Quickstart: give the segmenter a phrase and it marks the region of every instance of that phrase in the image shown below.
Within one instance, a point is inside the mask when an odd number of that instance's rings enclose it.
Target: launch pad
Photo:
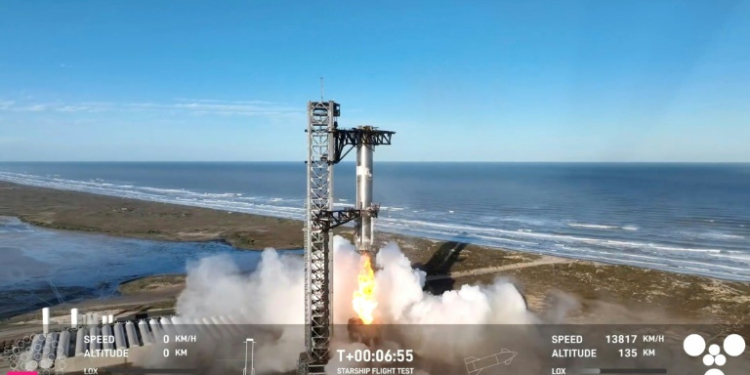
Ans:
[[[382,334],[379,324],[365,324],[359,317],[349,319],[347,325],[347,331],[350,342],[354,342],[361,343],[371,348],[378,347],[381,343]]]
[[[377,218],[380,206],[372,202],[373,156],[375,146],[390,145],[392,136],[396,132],[379,130],[371,126],[362,126],[350,129],[339,129],[340,104],[333,101],[308,102],[308,126],[306,130],[308,137],[306,219],[305,234],[305,253],[306,275],[305,283],[306,313],[306,351],[299,356],[298,374],[325,374],[324,368],[330,358],[330,340],[332,336],[332,305],[333,261],[330,231],[339,226],[355,220],[355,244],[358,251],[373,256],[373,219]],[[334,210],[333,187],[334,165],[340,162],[354,148],[357,152],[356,175],[356,202],[354,207]]]

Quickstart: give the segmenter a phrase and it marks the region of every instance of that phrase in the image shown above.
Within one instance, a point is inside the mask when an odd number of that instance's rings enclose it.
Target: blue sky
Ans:
[[[8,0],[0,2],[0,160],[113,160],[305,160],[305,102],[320,98],[319,77],[325,76],[325,97],[342,103],[342,127],[370,124],[397,132],[393,146],[378,150],[376,159],[422,161],[750,161],[750,1],[699,0],[487,1],[212,1],[32,1]]]

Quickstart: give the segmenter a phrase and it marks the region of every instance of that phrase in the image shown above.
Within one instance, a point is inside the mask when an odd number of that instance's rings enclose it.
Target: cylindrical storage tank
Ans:
[[[195,333],[195,334],[200,335],[213,336],[208,328],[201,318],[193,318],[192,321]]]
[[[176,332],[181,335],[195,335],[198,331],[193,320],[182,317],[175,316],[171,318]]]
[[[211,327],[216,332],[221,332],[223,331],[221,326],[219,325],[220,323],[217,318],[212,316],[213,317],[203,318],[204,322]]]
[[[36,360],[30,359],[23,365],[24,370],[28,371],[33,372],[38,369],[39,365],[39,364]]]
[[[65,330],[60,333],[58,341],[56,357],[58,359],[63,359],[67,358],[70,354],[70,339],[71,335],[69,331]]]
[[[220,334],[217,330],[219,328],[214,326],[208,318],[205,317],[200,319],[201,324],[201,328],[211,336],[217,339],[219,339],[221,335]]]
[[[178,335],[185,334],[185,328],[186,328],[183,321],[182,321],[180,317],[176,316],[172,316],[170,319],[172,326],[173,333],[174,335]]]
[[[75,355],[76,357],[81,356],[83,356],[87,348],[87,345],[84,340],[85,332],[88,328],[83,328],[78,329],[76,334],[75,349]]]
[[[189,324],[190,330],[189,334],[197,335],[199,336],[204,335],[208,336],[208,332],[206,331],[204,326],[201,320],[197,318],[193,318],[191,319],[187,319],[187,323]]]
[[[107,324],[102,327],[102,334],[104,337],[103,349],[114,349],[114,344],[112,340],[113,333],[111,325]]]
[[[232,324],[237,325],[242,321],[241,317],[234,313],[229,313],[231,314],[228,314],[224,317]]]
[[[210,320],[212,325],[217,332],[223,337],[227,337],[231,333],[219,319],[219,317],[215,317],[213,316],[208,319]]]
[[[125,325],[125,329],[127,338],[127,344],[129,348],[138,347],[141,345],[136,332],[135,325],[132,321],[127,321]]]
[[[154,340],[155,343],[162,343],[164,340],[164,332],[161,327],[159,323],[156,318],[152,318],[149,320],[149,324]]]
[[[174,328],[169,317],[162,317],[160,320],[160,324],[165,335],[173,336],[174,334]],[[170,341],[171,341],[175,338],[171,337],[170,337]]]
[[[49,333],[50,317],[50,308],[46,307],[42,309],[43,330],[44,335]]]
[[[219,316],[218,318],[223,324],[224,329],[229,332],[233,335],[240,333],[239,327],[232,322],[229,316]]]
[[[30,351],[30,358],[26,363],[24,367],[27,371],[32,371],[37,369],[40,361],[41,361],[44,347],[45,339],[45,334],[36,334],[32,340]]]
[[[125,335],[122,323],[118,322],[114,324],[114,329],[115,343],[116,349],[123,349],[127,348]]]
[[[78,322],[79,319],[78,310],[77,308],[72,308],[71,311],[71,326],[72,328],[76,328],[77,327],[79,323]]]
[[[145,320],[142,320],[138,322],[138,329],[142,340],[144,345],[149,345],[153,344],[153,336],[152,338],[150,331],[149,333],[148,325]]]
[[[43,348],[42,358],[39,365],[42,369],[48,369],[53,366],[56,355],[58,342],[57,342],[59,335],[57,332],[53,332],[46,335],[45,344]]]
[[[190,334],[197,335],[198,335],[199,338],[201,335],[206,335],[206,337],[208,336],[208,332],[205,330],[205,326],[199,318],[194,318],[186,320],[188,322],[190,329]]]
[[[89,335],[97,338],[97,339],[92,340],[94,341],[89,343],[89,347],[92,351],[94,350],[101,349],[101,343],[99,343],[98,337],[100,336],[101,332],[98,326],[93,326],[89,328]]]
[[[203,333],[204,329],[202,321],[198,318],[193,318],[189,319],[186,319],[187,323],[191,326],[193,333],[194,334]]]

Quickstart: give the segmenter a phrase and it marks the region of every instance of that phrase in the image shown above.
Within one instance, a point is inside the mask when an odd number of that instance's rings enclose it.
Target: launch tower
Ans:
[[[373,252],[373,219],[378,216],[379,206],[372,202],[373,147],[380,145],[390,145],[392,136],[396,132],[379,130],[371,126],[362,126],[351,129],[338,129],[340,105],[333,101],[308,102],[308,126],[306,130],[308,138],[307,184],[305,244],[306,278],[305,288],[306,308],[306,351],[300,355],[298,373],[303,374],[324,374],[324,368],[330,357],[330,340],[332,336],[332,310],[333,260],[330,230],[351,221],[356,221],[356,246],[359,251]],[[351,150],[357,148],[357,175],[356,206],[333,210],[333,185],[334,165],[341,161]]]

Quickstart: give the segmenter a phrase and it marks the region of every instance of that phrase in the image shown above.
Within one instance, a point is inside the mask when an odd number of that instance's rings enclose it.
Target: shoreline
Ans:
[[[525,296],[530,310],[543,315],[558,308],[562,301],[566,301],[568,314],[583,321],[615,319],[620,322],[711,321],[736,323],[750,320],[750,283],[739,282],[651,269],[542,255],[452,241],[445,241],[380,232],[376,237],[378,242],[395,241],[414,266],[426,270],[428,278],[427,289],[435,293],[456,289],[465,284],[486,284],[498,277],[510,279]],[[215,210],[206,208],[146,201],[72,191],[21,185],[0,181],[0,216],[14,216],[31,225],[52,229],[106,234],[113,236],[168,241],[221,241],[237,249],[260,250],[271,247],[281,250],[303,248],[303,221]],[[352,230],[346,227],[333,231],[350,239]],[[154,293],[136,291],[130,298]],[[148,282],[144,282],[144,290],[150,287]]]
[[[261,250],[271,247],[282,250],[303,248],[302,221],[215,210],[206,208],[179,205],[64,190],[22,185],[0,181],[0,216],[13,216],[26,223],[44,228],[99,233],[122,237],[179,242],[192,241],[196,242],[219,241],[240,249],[251,250]],[[288,232],[299,230],[300,237],[288,236]]]
[[[297,219],[223,210],[173,202],[165,202],[128,198],[105,194],[27,185],[0,180],[0,215],[13,216],[28,224],[43,228],[107,234],[119,237],[176,242],[214,242],[228,245],[237,249],[259,251],[271,247],[277,250],[299,250],[305,248],[301,236],[290,236],[286,229],[303,231],[304,221]],[[56,220],[49,217],[51,212],[41,212],[37,209],[27,210],[9,205],[4,207],[2,193],[19,189],[28,190],[34,193],[46,193],[55,192],[55,195],[66,195],[75,201],[85,195],[89,201],[93,195],[99,203],[114,207],[111,212],[118,214],[117,220],[125,219],[125,230],[120,226],[108,226],[100,222],[93,225],[81,218],[70,217],[67,212],[60,213],[61,218]],[[624,266],[732,282],[750,283],[750,280],[746,280],[692,272],[682,272],[678,269],[659,267],[648,267],[635,264],[580,257],[569,254],[559,254],[523,249],[517,249],[475,242],[459,236],[426,236],[401,232],[379,231],[377,241],[383,238],[390,240],[417,239],[426,241],[455,242],[465,243],[475,247],[525,254],[532,256],[550,257],[615,266]],[[151,223],[158,227],[167,226],[166,230],[154,229],[153,225],[145,229],[127,222],[137,220],[154,221],[152,217],[145,216],[140,212],[130,216],[126,214],[149,206],[160,206],[168,209],[147,214],[176,217],[188,225],[185,231],[176,231],[165,222]],[[219,225],[214,226],[213,231],[192,228],[188,217],[197,213],[211,216],[203,222],[219,218]],[[351,227],[338,227],[331,232],[335,235],[342,235],[351,241]],[[277,236],[266,235],[268,226],[274,226],[274,231],[285,232]],[[245,231],[236,227],[236,222],[243,222],[254,228]],[[236,216],[240,219],[224,217],[223,213]],[[58,205],[54,208],[64,207],[66,205]],[[3,214],[4,209],[11,213]],[[103,216],[110,216],[108,212]]]

